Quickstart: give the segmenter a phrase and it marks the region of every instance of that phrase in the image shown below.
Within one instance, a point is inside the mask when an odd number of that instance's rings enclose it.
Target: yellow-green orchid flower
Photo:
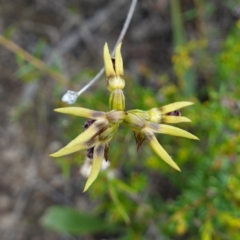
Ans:
[[[117,46],[115,53],[115,59],[112,59],[110,55],[107,42],[104,47],[104,60],[106,80],[106,86],[110,93],[109,104],[111,110],[108,112],[97,111],[79,107],[68,107],[55,109],[56,112],[83,117],[88,119],[84,125],[85,131],[78,136],[64,147],[55,153],[51,154],[52,157],[58,157],[73,153],[82,150],[87,150],[87,156],[93,160],[92,168],[84,189],[85,192],[98,176],[102,163],[103,159],[108,159],[108,151],[110,142],[121,123],[127,125],[134,133],[137,144],[137,150],[145,139],[155,153],[164,161],[176,170],[180,171],[180,169],[158,142],[155,133],[165,134],[184,137],[197,140],[197,137],[179,128],[163,124],[168,123],[190,122],[190,119],[181,116],[179,109],[191,105],[191,102],[178,102],[164,106],[160,108],[155,108],[145,111],[136,109],[132,110],[124,111],[125,107],[125,98],[123,93],[123,89],[125,85],[122,56],[120,51],[121,43]]]

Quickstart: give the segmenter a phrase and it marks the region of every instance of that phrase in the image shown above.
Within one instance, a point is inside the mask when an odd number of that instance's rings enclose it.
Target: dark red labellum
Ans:
[[[172,116],[181,116],[181,114],[180,110],[177,110],[170,112],[165,115]]]

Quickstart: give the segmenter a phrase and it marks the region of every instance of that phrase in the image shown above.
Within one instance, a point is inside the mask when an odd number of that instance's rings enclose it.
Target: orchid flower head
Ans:
[[[103,55],[105,69],[106,87],[110,93],[109,102],[110,111],[106,112],[80,107],[68,107],[55,109],[56,112],[73,115],[88,119],[84,125],[85,131],[81,133],[64,147],[50,156],[55,157],[59,157],[83,150],[87,150],[87,157],[92,159],[92,166],[89,177],[83,190],[86,191],[96,179],[100,171],[104,158],[107,162],[110,144],[115,134],[119,128],[120,123],[126,125],[134,134],[138,150],[145,140],[154,152],[165,162],[177,171],[181,170],[160,144],[154,134],[164,134],[198,140],[197,137],[186,131],[168,124],[184,122],[191,122],[191,120],[182,116],[179,109],[192,105],[192,102],[183,101],[170,104],[161,107],[148,110],[132,109],[134,110],[125,110],[125,99],[123,91],[125,84],[123,64],[121,53],[121,43],[116,47],[115,58],[111,58],[107,43],[104,44]]]

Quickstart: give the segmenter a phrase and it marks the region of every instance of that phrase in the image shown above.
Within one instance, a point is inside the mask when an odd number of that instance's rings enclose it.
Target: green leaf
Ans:
[[[25,61],[22,56],[18,55],[15,55],[16,61],[19,67],[23,67],[21,66],[25,65]]]
[[[28,74],[32,73],[35,69],[35,67],[30,64],[24,64],[26,65],[22,65],[16,73],[15,73],[17,77],[22,78],[26,76]],[[18,58],[18,60],[20,59],[22,58]]]
[[[113,178],[111,181],[113,182],[117,189],[125,192],[131,194],[133,194],[137,192],[137,189],[133,188],[133,187],[128,185],[116,178]]]
[[[18,61],[19,68],[15,74],[17,77],[21,79],[25,82],[30,82],[37,79],[41,76],[41,72],[38,71],[33,65],[25,63],[23,59],[21,61],[21,56],[20,58],[19,56]]]
[[[172,23],[173,35],[174,47],[180,46],[184,44],[185,40],[185,32],[183,19],[182,14],[182,12],[179,0],[172,0],[170,1],[171,7],[171,17]]]
[[[58,53],[54,53],[53,58],[53,62],[52,67],[55,71],[59,71],[60,72],[64,71],[64,65],[62,59]]]
[[[39,40],[36,45],[33,52],[33,55],[38,58],[41,58],[46,48],[46,44],[45,41],[41,40]]]
[[[13,25],[11,25],[8,27],[7,28],[4,32],[3,35],[5,38],[10,39],[14,34],[16,30],[15,26]]]
[[[116,188],[115,187],[113,184],[113,182],[110,182],[109,187],[109,192],[112,199],[119,213],[122,217],[124,220],[126,224],[130,224],[131,221],[127,213],[124,208],[124,207],[121,203],[118,197]]]
[[[100,232],[105,230],[110,227],[101,219],[86,213],[83,213],[73,208],[67,207],[57,206],[53,206],[48,209],[43,216],[41,220],[42,225],[47,228],[51,229],[60,233],[65,233],[75,235],[85,234],[92,233]]]

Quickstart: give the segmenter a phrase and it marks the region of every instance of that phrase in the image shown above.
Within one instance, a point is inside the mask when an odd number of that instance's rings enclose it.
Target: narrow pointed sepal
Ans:
[[[169,123],[171,124],[185,122],[191,122],[191,120],[189,118],[180,116],[171,116],[166,115],[162,116],[162,121],[165,123]]]
[[[68,145],[56,152],[50,155],[52,157],[59,157],[63,156],[79,151],[92,148],[95,144],[96,141],[95,140],[91,140],[91,141],[80,144],[77,144],[72,146],[68,146]]]
[[[121,54],[121,47],[122,43],[119,43],[117,47],[116,46],[115,55],[115,68],[116,76],[123,76],[124,74],[123,66],[123,62]]]
[[[185,107],[189,106],[194,104],[194,103],[186,101],[180,101],[182,102],[177,102],[167,105],[164,106],[160,108],[161,114],[166,114],[171,112],[182,108]]]
[[[137,152],[139,150],[142,144],[145,139],[145,135],[144,134],[140,132],[135,132],[134,130],[134,136],[136,141],[137,147]]]
[[[186,131],[176,127],[164,124],[158,124],[149,122],[146,124],[154,133],[158,133],[171,135],[175,136],[189,138],[189,139],[200,140],[196,136]]]
[[[113,65],[111,56],[109,50],[108,45],[109,44],[105,43],[104,48],[104,53],[103,51],[104,57],[103,55],[104,59],[105,73],[105,74],[107,78],[112,77],[110,76],[115,76],[115,73]]]
[[[155,136],[151,130],[147,128],[144,128],[142,131],[142,132],[145,136],[148,143],[152,150],[164,161],[173,168],[178,171],[181,171],[179,167],[177,165],[159,143]]]
[[[87,129],[81,134],[76,138],[69,143],[68,145],[71,146],[78,144],[81,144],[83,142],[89,141],[95,137],[96,136],[105,131],[108,127],[108,121],[106,120],[101,120],[103,119],[95,121],[95,122]]]
[[[102,118],[106,117],[106,113],[101,111],[97,111],[85,108],[77,107],[63,107],[65,108],[60,108],[54,109],[55,112],[59,112],[60,113],[73,115],[82,117],[86,118],[95,119]]]
[[[104,150],[105,144],[101,142],[102,143],[97,144],[94,148],[93,158],[93,162],[90,174],[88,179],[85,185],[83,192],[87,191],[88,189],[91,185],[96,179],[100,171],[104,155]]]
[[[80,150],[91,148],[94,144],[95,143],[93,138],[98,134],[102,132],[107,129],[108,125],[108,121],[104,120],[97,120],[87,129],[77,137],[67,144],[66,146],[55,153],[51,154],[50,156],[54,157],[58,157],[70,154]]]

